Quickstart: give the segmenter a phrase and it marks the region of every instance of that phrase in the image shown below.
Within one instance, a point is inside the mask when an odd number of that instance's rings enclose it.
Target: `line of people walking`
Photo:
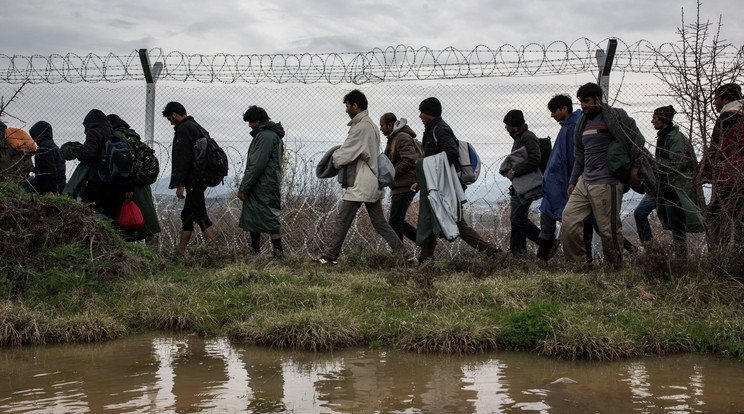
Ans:
[[[621,267],[623,251],[635,249],[623,235],[621,217],[622,195],[630,189],[644,195],[634,214],[642,244],[653,238],[647,216],[656,208],[664,229],[672,230],[676,256],[687,256],[687,233],[707,230],[710,249],[739,237],[744,204],[741,169],[744,165],[744,103],[739,85],[728,84],[714,90],[714,105],[719,112],[707,150],[699,163],[691,142],[673,121],[676,111],[670,104],[656,109],[650,120],[657,133],[655,155],[649,153],[637,124],[624,110],[606,104],[602,90],[596,83],[586,83],[575,92],[581,108],[574,110],[572,97],[558,94],[547,102],[547,109],[560,128],[552,148],[531,132],[520,109],[508,110],[503,119],[505,129],[514,142],[498,171],[510,181],[510,253],[519,258],[526,254],[528,240],[537,245],[537,258],[547,263],[561,244],[568,263],[593,263],[592,242],[594,232],[601,238],[604,261]],[[336,177],[345,189],[327,248],[313,263],[336,265],[347,234],[360,208],[364,205],[373,226],[394,252],[409,262],[422,264],[433,260],[438,238],[452,241],[458,237],[496,263],[502,263],[507,254],[469,226],[463,215],[467,186],[457,178],[463,166],[462,144],[442,116],[443,105],[435,96],[424,99],[419,106],[419,118],[423,125],[421,140],[407,120],[387,111],[376,124],[369,116],[367,96],[355,89],[344,96],[342,102],[350,119],[348,135],[342,144],[329,150],[318,165],[318,178]],[[41,120],[30,129],[31,134],[1,125],[7,139],[0,142],[0,175],[40,193],[69,194],[91,204],[116,225],[124,203],[133,199],[143,214],[143,226],[126,234],[133,240],[149,239],[160,231],[150,188],[158,173],[157,160],[135,131],[119,116],[92,109],[83,120],[86,137],[84,143],[72,142],[56,147],[50,124]],[[284,128],[261,107],[251,105],[242,117],[251,129],[252,139],[236,195],[243,203],[238,225],[249,234],[251,250],[260,253],[262,232],[269,235],[274,256],[283,256],[280,218]],[[161,113],[174,126],[170,186],[184,202],[178,254],[184,254],[197,224],[208,241],[216,239],[206,205],[203,172],[195,168],[197,141],[210,134],[177,102],[169,102]],[[704,229],[701,213],[703,183],[712,183],[709,227]],[[415,226],[406,216],[417,192],[421,194]],[[391,183],[381,184],[384,157],[392,166],[394,176]],[[381,207],[386,185],[391,188],[390,213],[386,220]],[[533,202],[541,198],[539,227],[528,217]],[[79,167],[66,181],[64,160],[79,159]],[[403,242],[406,238],[421,248],[417,258]],[[25,155],[36,152],[36,167]],[[387,139],[381,156],[381,134]],[[27,178],[32,170],[36,175],[29,185]],[[118,147],[114,135],[126,143]],[[555,234],[561,221],[560,238]]]

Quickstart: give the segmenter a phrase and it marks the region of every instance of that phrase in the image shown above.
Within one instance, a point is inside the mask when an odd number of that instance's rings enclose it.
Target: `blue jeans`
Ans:
[[[511,199],[511,211],[510,218],[511,223],[510,246],[510,251],[514,254],[520,254],[526,251],[526,240],[528,239],[539,244],[540,229],[528,218],[530,204],[531,206],[532,200],[523,205],[516,193]]]
[[[406,192],[404,193],[396,194],[391,196],[391,203],[388,223],[402,242],[404,236],[416,243],[416,228],[405,221],[408,209],[415,195],[415,192]]]
[[[648,218],[651,213],[656,207],[656,201],[650,195],[646,194],[636,208],[633,214],[635,219],[638,234],[639,238],[642,243],[650,241],[653,238],[651,229]]]

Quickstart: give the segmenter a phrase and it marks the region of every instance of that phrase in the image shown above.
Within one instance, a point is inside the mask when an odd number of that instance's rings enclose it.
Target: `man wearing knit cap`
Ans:
[[[671,105],[655,109],[651,122],[657,134],[655,165],[658,175],[658,194],[646,194],[634,213],[640,241],[646,242],[652,239],[648,216],[655,207],[664,229],[672,231],[676,253],[683,259],[686,255],[686,231],[702,232],[702,218],[699,213],[699,201],[697,193],[690,184],[690,178],[694,172],[697,162],[694,150],[689,140],[672,121],[676,111]]]
[[[517,177],[526,175],[535,171],[539,168],[541,160],[541,152],[537,138],[534,133],[528,130],[528,126],[525,122],[522,111],[514,109],[508,112],[503,119],[506,130],[514,141],[510,152],[514,154],[522,148],[526,148],[526,155],[521,162],[512,165],[505,175],[511,182]],[[540,229],[528,219],[529,209],[533,199],[529,198],[525,199],[522,194],[518,194],[512,185],[510,189],[511,201],[511,209],[510,220],[511,224],[510,245],[510,251],[515,255],[520,255],[526,252],[526,239],[528,239],[539,245]]]
[[[419,106],[420,118],[425,127],[422,141],[424,149],[424,158],[444,152],[450,164],[454,164],[458,169],[458,142],[451,128],[441,117],[442,109],[440,101],[433,96],[422,101]],[[417,228],[417,245],[422,247],[419,259],[420,264],[433,258],[437,241],[437,237],[433,233],[431,223],[426,223],[424,218],[432,216],[422,210],[426,208],[426,197],[422,196],[419,206],[419,220]],[[501,250],[488,243],[473,229],[469,225],[462,217],[457,223],[458,234],[468,245],[487,254],[490,257],[502,261],[505,257]],[[418,191],[420,187],[418,183],[426,180],[417,167],[417,182],[411,187],[413,191]]]
[[[740,241],[735,235],[741,233],[744,213],[744,178],[741,171],[744,170],[744,128],[741,124],[744,120],[744,100],[740,85],[731,83],[715,88],[713,104],[719,113],[707,146],[694,178],[701,178],[703,183],[712,183],[711,201],[708,207],[707,226],[706,230],[709,250],[723,247],[734,241]]]
[[[569,199],[563,212],[561,239],[566,260],[571,263],[583,264],[586,260],[586,249],[584,241],[584,222],[593,212],[602,242],[604,261],[618,269],[622,264],[623,233],[620,214],[623,193],[626,185],[642,193],[649,192],[656,194],[656,181],[645,145],[645,139],[634,121],[624,110],[612,107],[603,102],[603,92],[600,86],[594,83],[588,83],[578,88],[577,97],[581,104],[582,114],[577,124],[574,136],[574,165],[567,192]],[[614,163],[615,159],[607,155],[623,154],[627,163]],[[622,172],[622,166],[628,168]]]

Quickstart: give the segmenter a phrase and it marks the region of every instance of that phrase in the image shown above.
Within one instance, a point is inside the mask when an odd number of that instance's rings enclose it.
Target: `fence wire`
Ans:
[[[530,45],[508,49],[504,46],[494,50],[480,46],[466,53],[452,49],[440,51],[394,47],[358,54],[248,56],[163,54],[160,50],[149,51],[151,60],[164,62],[163,74],[157,84],[156,107],[159,111],[169,101],[179,101],[214,137],[230,157],[230,174],[225,184],[207,191],[209,213],[222,244],[241,247],[247,240],[237,225],[241,204],[235,196],[250,142],[249,127],[241,118],[249,104],[264,107],[273,120],[280,121],[287,131],[282,206],[283,238],[290,254],[316,254],[325,250],[342,192],[336,181],[315,179],[315,165],[327,149],[344,141],[349,128],[342,97],[357,86],[368,96],[370,117],[376,122],[385,111],[407,119],[416,133],[423,134],[423,126],[418,118],[418,105],[425,97],[437,96],[443,104],[443,116],[459,138],[473,143],[484,161],[480,179],[467,190],[466,218],[484,237],[503,248],[509,245],[509,181],[497,172],[513,141],[504,129],[503,116],[511,109],[522,109],[529,128],[539,136],[555,136],[559,129],[546,107],[549,99],[560,92],[573,97],[579,85],[596,80],[595,43],[582,38],[572,43],[554,42],[547,46]],[[11,97],[21,79],[30,82],[3,115],[4,123],[28,130],[36,121],[45,120],[53,126],[56,144],[84,140],[82,120],[91,108],[117,114],[142,134],[145,128],[145,86],[137,54],[126,57],[56,56],[43,58],[0,55],[0,96]],[[610,93],[612,103],[627,110],[636,120],[652,152],[656,134],[650,123],[653,108],[675,103],[665,85],[648,72],[659,58],[648,51],[663,49],[641,41],[627,46],[623,42]],[[161,175],[152,188],[161,224],[160,249],[173,249],[178,243],[182,202],[169,187],[173,128],[157,111],[154,132],[154,147],[161,163]],[[344,249],[387,250],[384,241],[374,232],[365,212],[354,221]],[[641,196],[630,191],[625,197],[623,217],[628,217]],[[440,254],[457,254],[463,245],[459,242],[440,246]],[[408,213],[408,222],[416,223],[418,195]],[[631,219],[623,228],[629,238],[637,239]],[[531,218],[538,224],[538,201],[532,203]],[[68,161],[68,178],[77,163]],[[662,233],[658,223],[654,227],[655,237]]]

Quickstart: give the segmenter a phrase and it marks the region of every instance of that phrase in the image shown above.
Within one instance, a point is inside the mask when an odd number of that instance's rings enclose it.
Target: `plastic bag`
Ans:
[[[137,230],[144,227],[144,218],[138,206],[131,200],[125,199],[120,210],[118,222],[118,227],[123,230]]]

